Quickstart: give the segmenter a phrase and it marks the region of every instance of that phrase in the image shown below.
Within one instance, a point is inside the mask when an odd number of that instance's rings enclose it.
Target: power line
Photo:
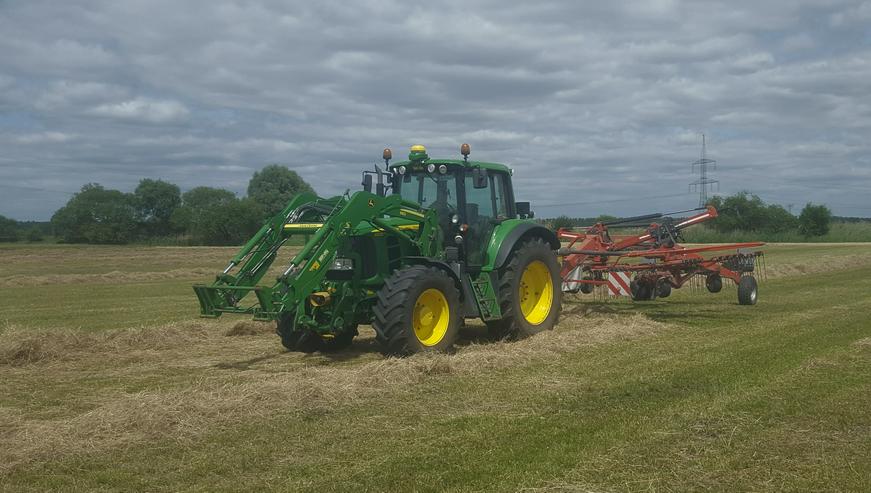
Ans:
[[[602,203],[608,203],[637,201],[663,198],[686,197],[687,193],[682,193],[680,194],[663,195],[657,196],[638,197],[604,200],[600,200],[581,202],[568,203],[546,204],[534,204],[535,208],[545,208],[567,206],[588,205],[592,205]]]

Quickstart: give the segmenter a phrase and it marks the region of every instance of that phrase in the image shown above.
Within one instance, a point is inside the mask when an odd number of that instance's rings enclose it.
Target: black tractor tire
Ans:
[[[738,300],[740,305],[754,305],[757,303],[758,293],[758,287],[757,282],[753,276],[742,276],[738,284]]]
[[[373,327],[382,353],[387,356],[405,356],[421,352],[446,352],[451,350],[458,336],[459,329],[462,324],[459,292],[452,278],[439,268],[422,266],[412,266],[395,272],[378,292],[374,313]]]
[[[516,248],[510,259],[499,272],[497,294],[502,314],[502,320],[486,322],[491,337],[497,340],[520,339],[551,329],[556,325],[561,311],[560,270],[555,254],[548,243],[540,238],[534,237],[526,240]],[[527,304],[528,315],[524,314],[522,303],[531,296],[539,301],[531,306]],[[531,277],[526,278],[531,282],[537,279],[544,284],[540,286],[529,285],[524,282],[524,273]],[[548,307],[548,289],[550,299]]]
[[[292,352],[313,353],[323,348],[323,339],[317,334],[308,330],[295,330],[293,314],[286,314],[278,323],[277,328],[277,332],[281,339],[283,345],[287,350]]]
[[[661,298],[665,298],[669,297],[672,291],[672,287],[670,283],[666,281],[660,281],[657,286],[657,295]]]
[[[707,290],[711,293],[717,293],[721,291],[723,286],[722,279],[719,274],[714,273],[707,276],[705,282]]]

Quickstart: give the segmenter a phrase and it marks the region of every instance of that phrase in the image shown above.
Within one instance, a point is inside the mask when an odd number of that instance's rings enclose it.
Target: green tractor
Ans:
[[[217,317],[224,313],[250,314],[257,320],[276,320],[278,334],[287,350],[305,352],[342,350],[351,344],[359,324],[371,324],[384,355],[406,355],[424,351],[450,351],[466,318],[482,318],[492,338],[505,339],[525,337],[554,327],[561,309],[560,279],[556,253],[560,245],[554,233],[531,220],[530,203],[513,201],[512,170],[501,164],[469,161],[470,147],[461,145],[462,160],[430,159],[423,146],[412,146],[408,161],[391,163],[391,149],[384,149],[385,170],[363,171],[363,191],[325,199],[306,193],[297,195],[280,213],[266,222],[233,259],[212,285],[194,285],[203,317]],[[303,235],[308,239],[271,286],[257,285],[272,265],[280,248],[294,235]],[[256,300],[244,301],[252,291]]]

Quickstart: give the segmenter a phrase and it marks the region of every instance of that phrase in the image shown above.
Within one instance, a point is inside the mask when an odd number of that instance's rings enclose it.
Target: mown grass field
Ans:
[[[479,325],[468,326],[456,354],[385,360],[377,354],[372,332],[365,329],[351,351],[331,356],[284,353],[270,326],[237,319],[200,320],[190,283],[206,280],[223,267],[234,249],[48,246],[1,246],[4,262],[0,272],[0,490],[389,491],[739,491],[755,490],[870,491],[871,475],[871,244],[851,245],[791,245],[766,247],[769,279],[760,286],[760,303],[753,307],[737,306],[734,288],[716,295],[678,291],[666,300],[640,304],[568,297],[558,329],[517,343],[487,343]]]

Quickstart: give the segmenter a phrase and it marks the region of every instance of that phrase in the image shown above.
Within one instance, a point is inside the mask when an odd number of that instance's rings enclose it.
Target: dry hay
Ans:
[[[766,262],[765,273],[768,278],[779,278],[800,276],[844,270],[871,265],[871,248],[868,254],[828,255],[822,251],[812,259],[806,259],[791,261],[779,261],[774,253]]]
[[[215,269],[197,268],[199,269],[176,269],[165,271],[141,272],[131,272],[113,271],[104,273],[84,274],[57,274],[35,275],[16,275],[0,278],[0,287],[36,286],[70,284],[78,283],[87,284],[94,284],[144,282],[176,280],[207,280],[214,277]]]
[[[19,366],[41,363],[47,363],[97,357],[110,359],[115,355],[133,350],[160,350],[178,347],[183,344],[189,344],[202,339],[210,330],[205,322],[192,322],[183,324],[175,324],[157,328],[132,328],[119,330],[96,332],[87,332],[80,330],[59,329],[55,330],[26,329],[13,325],[8,325],[0,334],[0,365]]]
[[[303,355],[283,352],[275,336],[246,337],[247,345],[197,324],[150,329],[113,331],[101,334],[41,333],[42,340],[17,329],[5,330],[2,357],[7,369],[1,371],[15,371],[18,382],[29,374],[48,373],[40,363],[56,362],[59,374],[100,360],[102,372],[113,375],[112,354],[130,347],[154,349],[125,370],[178,365],[180,357],[201,376],[179,385],[133,393],[111,388],[96,397],[85,412],[68,411],[66,416],[33,416],[18,408],[0,407],[0,420],[6,424],[0,430],[0,472],[65,455],[88,454],[163,439],[187,441],[218,427],[274,416],[276,412],[303,413],[324,412],[365,399],[382,399],[391,393],[405,392],[430,379],[444,380],[446,376],[479,376],[533,363],[552,361],[558,355],[612,341],[655,333],[667,326],[641,316],[594,316],[587,318],[566,316],[557,329],[518,342],[472,343],[460,348],[455,354],[421,354],[407,358],[388,358],[358,353],[373,348],[373,332],[368,328],[345,356],[358,357],[351,365],[324,355]],[[235,357],[245,353],[254,357],[243,366],[221,364],[235,348]],[[118,379],[130,374],[118,372]],[[224,369],[250,370],[228,372]]]
[[[276,330],[275,322],[239,321],[223,334],[226,336],[255,336],[267,334],[274,334]]]
[[[866,337],[868,338],[863,338],[858,340],[853,343],[856,345],[862,347],[866,347],[871,348],[871,337]]]

